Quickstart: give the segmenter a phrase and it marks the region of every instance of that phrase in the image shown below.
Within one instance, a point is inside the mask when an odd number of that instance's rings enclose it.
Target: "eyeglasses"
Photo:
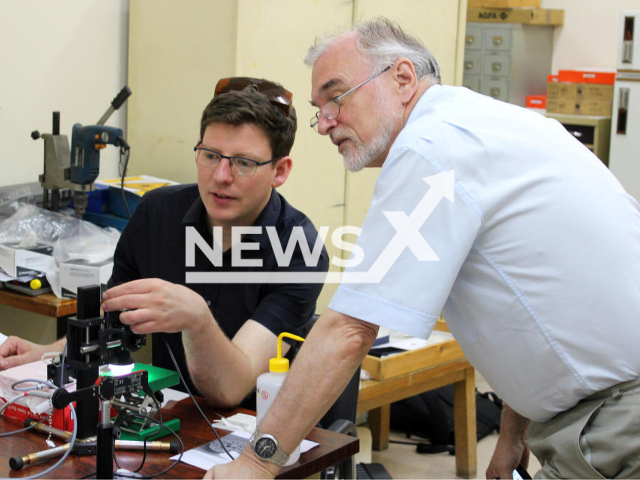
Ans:
[[[232,91],[241,91],[250,86],[254,88],[265,95],[271,103],[278,107],[288,118],[292,100],[292,93],[287,90],[282,86],[274,82],[266,80],[247,77],[229,77],[220,79],[216,85],[214,94],[214,98],[220,94],[226,93]]]
[[[250,177],[254,176],[258,166],[266,165],[274,162],[284,157],[276,157],[268,161],[260,162],[242,157],[234,157],[226,156],[212,150],[202,147],[200,142],[194,148],[196,155],[196,163],[203,168],[216,169],[223,158],[228,160],[231,170],[241,176]]]
[[[364,85],[382,74],[391,68],[394,65],[389,65],[389,66],[380,71],[346,92],[334,98],[325,104],[310,120],[310,127],[318,132],[319,117],[320,113],[328,120],[334,120],[340,115],[340,103],[344,98]]]

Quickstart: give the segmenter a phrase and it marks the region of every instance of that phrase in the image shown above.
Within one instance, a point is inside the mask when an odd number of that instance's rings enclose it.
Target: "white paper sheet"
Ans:
[[[212,451],[208,443],[184,452],[181,461],[188,464],[204,470],[209,470],[212,466],[228,463],[232,460],[225,454],[220,455]],[[320,444],[307,440],[303,440],[300,446],[301,453],[308,451]],[[249,439],[250,434],[242,430],[231,432],[236,436]],[[235,458],[240,454],[231,450],[230,454]],[[176,460],[180,455],[175,455],[169,460]],[[233,419],[233,416],[228,419]]]

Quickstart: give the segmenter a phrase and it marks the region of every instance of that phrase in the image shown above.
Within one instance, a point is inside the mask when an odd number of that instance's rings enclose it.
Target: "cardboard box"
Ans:
[[[613,85],[559,82],[555,83],[551,82],[547,87],[547,95],[551,98],[561,98],[582,100],[583,99],[613,102],[613,93],[614,89]]]
[[[614,85],[616,74],[614,71],[608,71],[593,69],[594,70],[582,69],[576,69],[570,70],[558,70],[558,82],[582,83]]]
[[[547,101],[546,111],[549,113],[557,113],[577,115],[604,116],[611,116],[612,108],[612,101],[603,101],[584,99],[580,100],[558,97],[560,98],[548,98]]]
[[[64,262],[60,265],[60,281],[62,294],[64,297],[77,298],[77,288],[81,286],[92,285],[100,285],[105,289],[113,269],[113,260],[109,259],[99,263],[93,264],[77,260]]]
[[[531,108],[538,108],[542,109],[546,108],[546,104],[547,96],[545,95],[531,95],[526,97],[526,107]]]
[[[8,275],[12,277],[35,276],[39,276],[55,263],[52,256],[53,247],[49,245],[40,244],[27,248],[18,248],[17,243],[9,243],[7,244],[0,244],[0,268]]]
[[[469,6],[467,10],[467,22],[511,23],[515,23],[535,25],[564,25],[564,10],[558,9],[525,8],[515,9],[503,9],[493,8],[473,7]]]
[[[533,7],[540,8],[541,4],[541,0],[468,0],[468,7],[506,8]]]

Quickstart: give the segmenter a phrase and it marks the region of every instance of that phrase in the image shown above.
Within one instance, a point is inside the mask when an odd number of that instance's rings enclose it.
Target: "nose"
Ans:
[[[233,172],[231,168],[230,160],[227,158],[222,158],[218,164],[214,171],[213,177],[217,182],[224,183],[231,183],[233,180]]]
[[[318,117],[318,126],[317,124],[318,133],[322,135],[327,135],[330,133],[331,129],[335,127],[338,123],[336,119],[331,120],[326,118],[322,113]]]

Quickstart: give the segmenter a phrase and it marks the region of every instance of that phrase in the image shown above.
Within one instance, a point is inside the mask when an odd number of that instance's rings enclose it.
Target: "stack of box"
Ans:
[[[547,88],[547,99],[546,112],[551,113],[556,113],[578,115],[603,116],[611,116],[613,97],[613,86],[615,79],[615,72],[588,70],[559,70],[558,76],[550,76]]]
[[[467,22],[516,23],[534,25],[563,25],[564,21],[564,10],[558,9],[546,9],[540,8],[541,4],[541,0],[468,0],[467,17]]]

